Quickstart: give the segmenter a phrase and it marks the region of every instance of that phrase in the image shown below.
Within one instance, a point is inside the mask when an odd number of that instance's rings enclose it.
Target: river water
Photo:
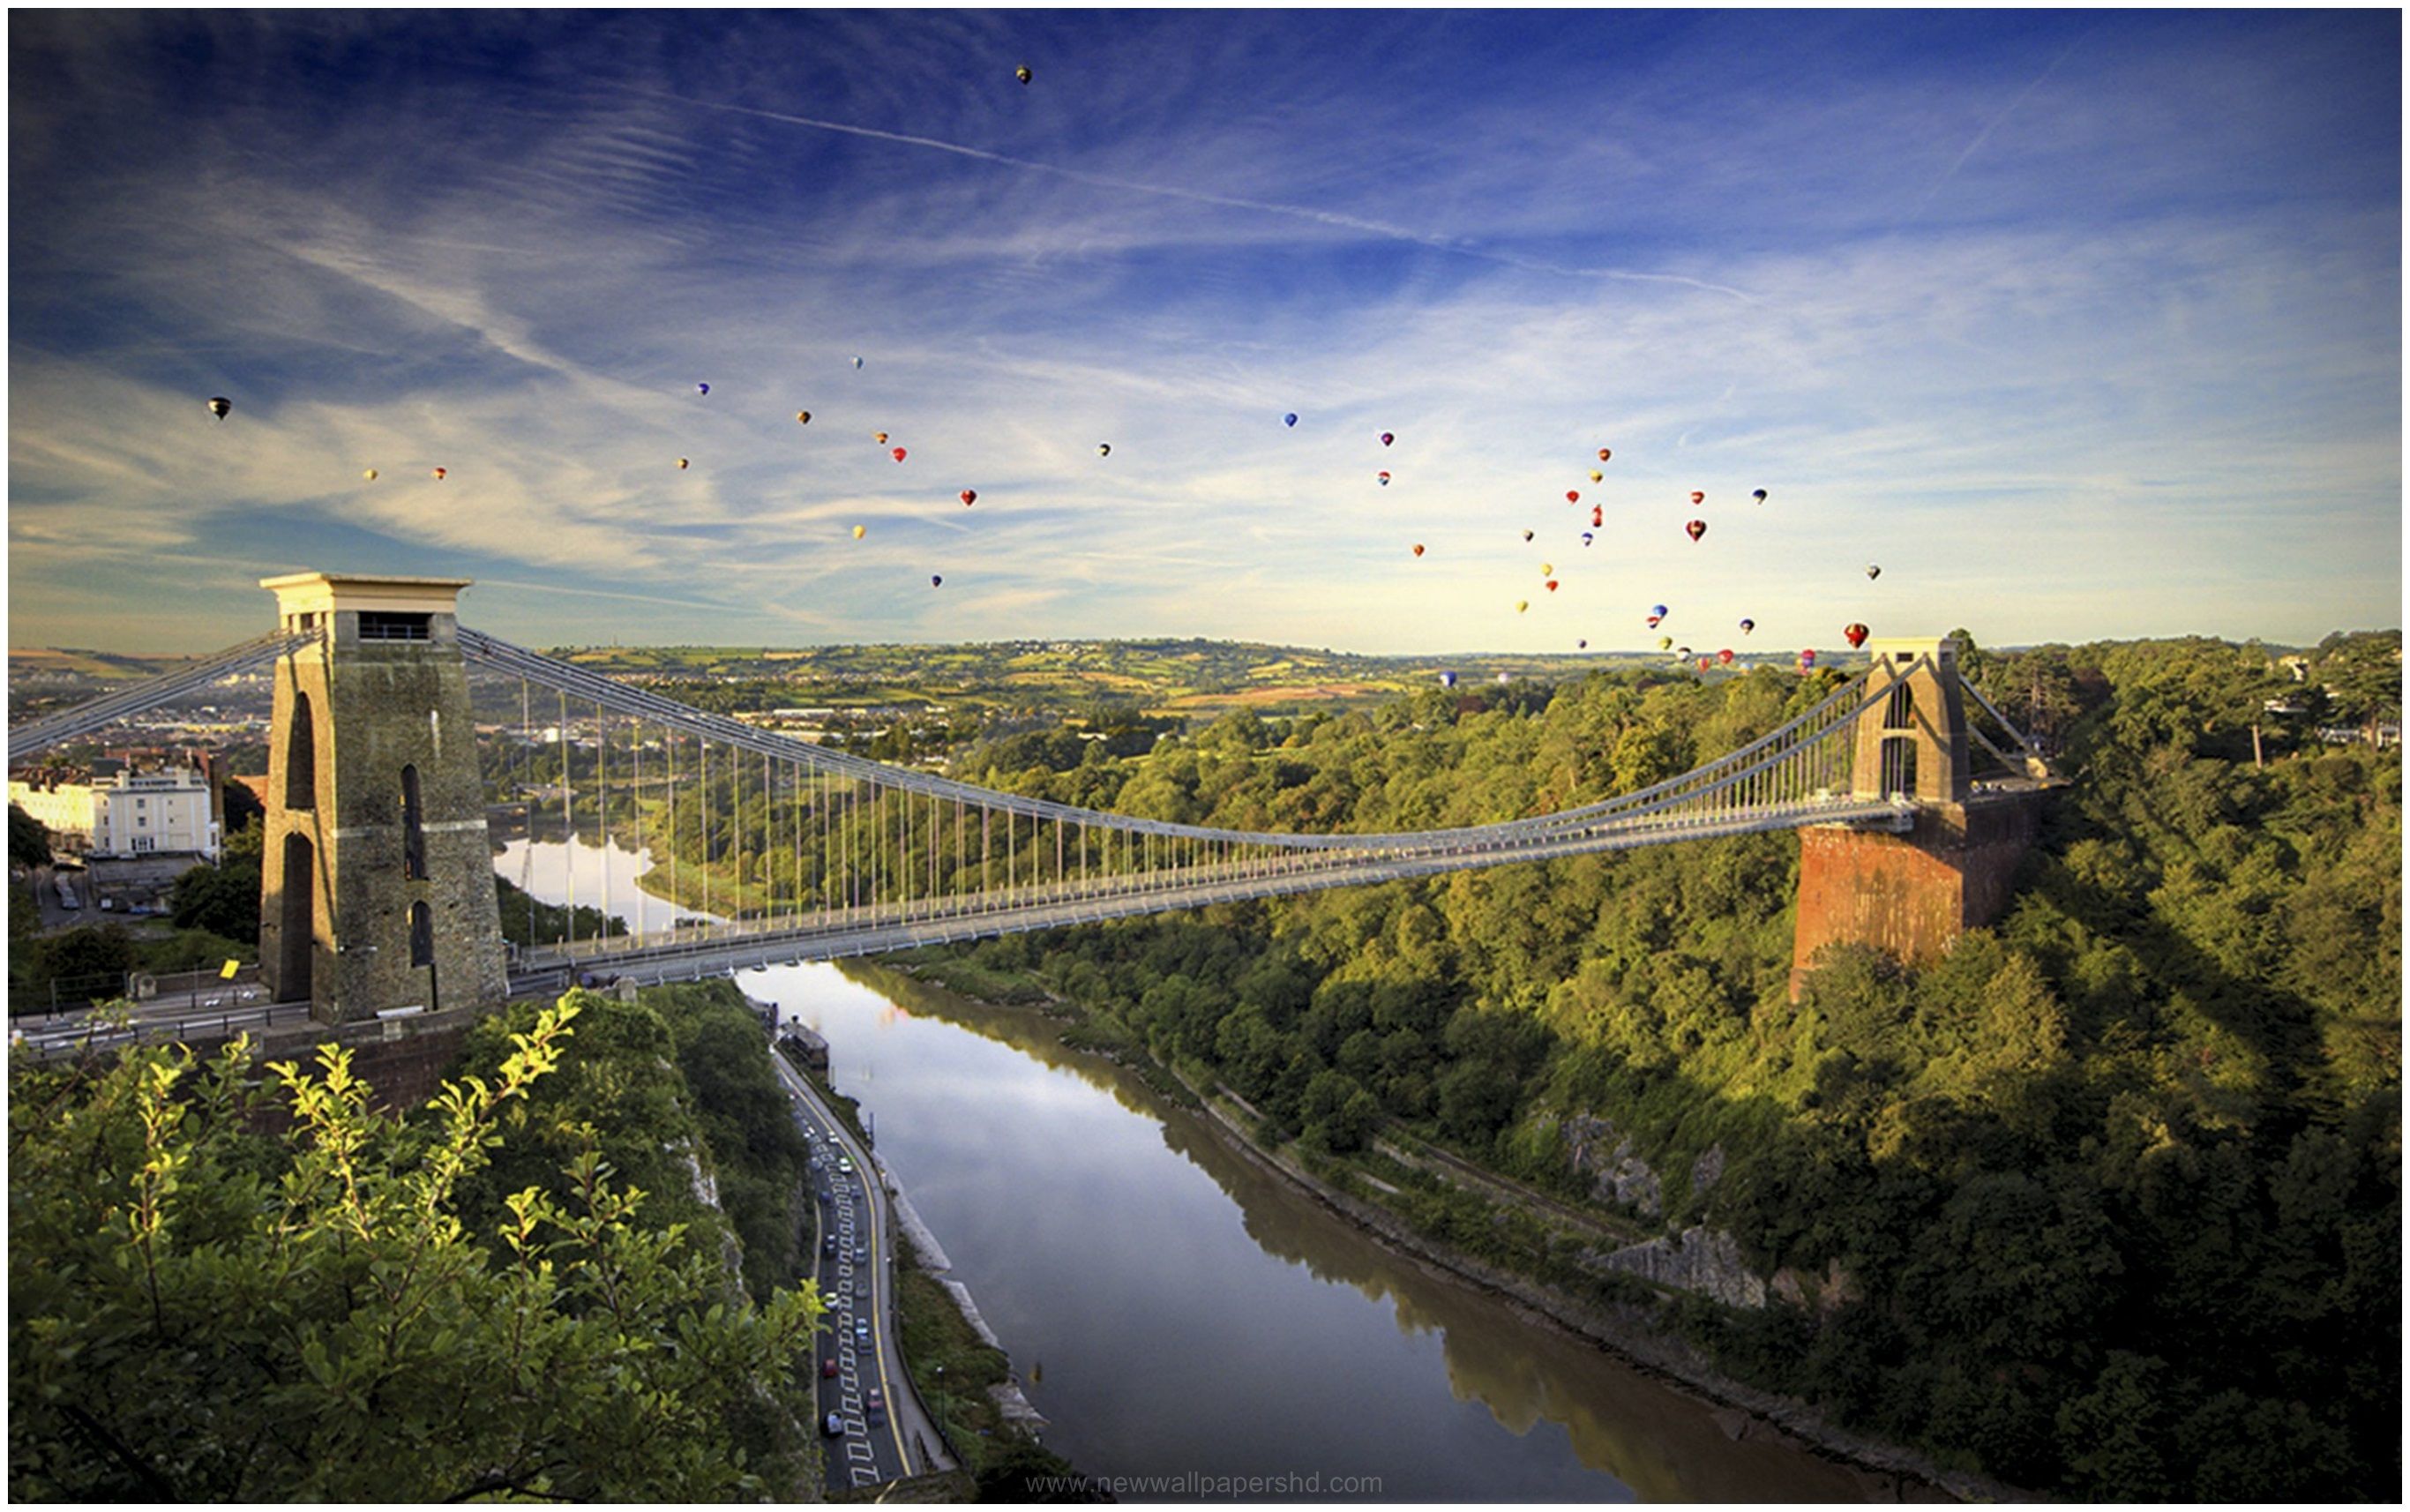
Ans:
[[[1893,1494],[1891,1483],[1806,1453],[1758,1427],[1737,1442],[1722,1424],[1739,1422],[1474,1288],[1406,1259],[1229,1151],[1198,1116],[1162,1100],[1123,1069],[1062,1047],[1055,1025],[1032,1011],[985,1006],[869,964],[776,967],[739,976],[742,990],[828,1038],[837,1089],[861,1100],[881,1153],[1008,1347],[1032,1403],[1053,1421],[1046,1442],[1093,1476],[1186,1477],[1188,1492],[1227,1492],[1237,1477],[1295,1477],[1270,1500],[1323,1500],[1333,1490],[1386,1501],[1849,1501]],[[497,860],[546,901],[561,901],[566,869],[555,845]],[[603,874],[631,899],[642,857],[622,851],[580,856],[579,902],[597,901]],[[1190,1499],[1177,1483],[1121,1488],[1125,1500]]]

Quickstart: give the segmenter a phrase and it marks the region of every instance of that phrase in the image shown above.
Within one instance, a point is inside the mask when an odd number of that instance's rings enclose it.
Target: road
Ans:
[[[813,1144],[817,1195],[816,1275],[829,1308],[828,1330],[816,1345],[817,1412],[822,1424],[833,1412],[843,1428],[842,1435],[823,1436],[829,1487],[837,1491],[922,1473],[950,1464],[904,1368],[895,1309],[892,1216],[887,1197],[866,1152],[825,1105],[806,1078],[774,1050],[771,1057],[791,1098],[797,1121]],[[836,1375],[824,1374],[831,1359],[836,1362]]]

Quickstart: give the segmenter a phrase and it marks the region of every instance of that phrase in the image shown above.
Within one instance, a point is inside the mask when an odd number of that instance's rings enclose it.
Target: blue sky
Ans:
[[[72,13],[10,12],[8,586],[10,643],[199,651],[269,625],[259,575],[305,569],[471,576],[470,622],[528,643],[808,643],[1197,634],[1386,652],[1643,648],[1653,603],[1683,643],[1785,655],[1862,619],[1882,635],[1967,629],[1991,645],[2199,632],[2291,642],[2402,621],[2401,17],[2395,12],[1533,12]]]

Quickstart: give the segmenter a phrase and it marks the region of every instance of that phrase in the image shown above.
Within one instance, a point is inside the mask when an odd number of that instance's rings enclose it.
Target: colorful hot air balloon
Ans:
[[[1425,553],[1425,545],[1418,543],[1412,545],[1412,554],[1418,559]]]
[[[795,417],[798,424],[808,424],[811,418],[809,411],[798,411]]]
[[[1704,673],[1710,670],[1713,664],[1712,659],[1705,657],[1700,657],[1697,662],[1698,670]]]
[[[890,439],[889,433],[882,430],[873,432],[875,443],[885,444]]]
[[[440,466],[432,469],[432,477],[439,481],[444,479],[447,475],[447,469]]]
[[[222,421],[231,410],[231,400],[224,397],[212,397],[206,401],[206,406],[218,420]]]
[[[1754,623],[1752,618],[1744,618],[1738,622],[1738,626],[1746,635],[1753,632]]]
[[[1729,648],[1722,648],[1718,653],[1718,660],[1721,664],[1729,665],[1735,661],[1735,652]]]
[[[1685,530],[1693,542],[1700,540],[1706,532],[1706,525],[1704,520],[1692,519],[1687,523]]]
[[[1457,684],[1457,675],[1453,670],[1440,672],[1439,676],[1440,683],[1443,688],[1453,689]]]
[[[976,490],[965,488],[960,492],[958,497],[965,507],[970,507],[975,503],[977,497]]]
[[[866,527],[858,524],[851,528],[853,538],[857,540],[863,539],[866,533]]]
[[[1800,652],[1797,661],[1798,670],[1804,675],[1813,670],[1816,662],[1816,652],[1810,647]]]
[[[1870,633],[1867,626],[1863,623],[1853,622],[1843,629],[1844,636],[1853,649],[1862,646]]]
[[[1706,496],[1703,491],[1693,490],[1690,496],[1691,502],[1695,506],[1703,504]]]
[[[364,471],[363,477],[370,482],[377,479],[379,475],[378,470],[374,468],[370,468]]]
[[[1394,435],[1390,432],[1385,431],[1380,434],[1380,442],[1386,447],[1391,445],[1394,440]]]
[[[699,395],[707,395],[711,389],[708,382],[697,382],[696,388]]]
[[[906,460],[907,453],[906,448],[898,446],[892,449],[891,455],[895,462],[901,463]]]
[[[1768,498],[1767,490],[1761,488],[1754,489],[1751,496],[1754,502],[1762,505]]]
[[[690,466],[690,459],[682,457],[676,459],[676,465],[679,470],[687,470]]]
[[[1380,486],[1386,487],[1391,482],[1391,474],[1386,471],[1383,471],[1377,473],[1377,479]]]
[[[1025,65],[1016,67],[1015,74],[1017,80],[1024,86],[1030,85],[1034,77],[1032,70]]]
[[[1577,490],[1568,490],[1566,496],[1569,504],[1577,503],[1580,496]]]
[[[1872,580],[1880,577],[1881,571],[1880,565],[1869,563],[1866,569],[1866,575]]]
[[[1294,428],[1298,422],[1299,418],[1298,414],[1294,413],[1286,413],[1284,417],[1285,425],[1289,428]]]
[[[1645,623],[1649,628],[1657,628],[1662,621],[1662,616],[1652,614],[1645,618]]]

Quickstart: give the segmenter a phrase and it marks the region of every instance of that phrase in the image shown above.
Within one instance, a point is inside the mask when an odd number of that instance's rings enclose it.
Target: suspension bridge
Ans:
[[[1800,965],[1829,938],[1856,938],[1914,955],[1993,909],[2031,827],[2029,796],[2054,780],[2029,743],[1958,672],[1950,640],[1874,641],[1872,667],[1777,728],[1669,780],[1549,813],[1411,833],[1290,834],[1169,822],[1000,792],[762,730],[458,624],[458,580],[301,574],[263,582],[280,600],[279,628],[160,678],[9,730],[10,762],[97,734],[136,713],[263,667],[274,675],[260,954],[272,996],[330,1024],[488,1004],[599,976],[661,981],[1585,853],[1790,829],[1832,836],[1816,879],[1803,866]],[[624,932],[504,941],[494,905],[492,819],[549,813],[557,799],[562,831],[658,848],[673,901],[700,895],[702,916]],[[688,850],[705,859],[700,893],[677,874]],[[1968,697],[1998,736],[1967,718]]]

